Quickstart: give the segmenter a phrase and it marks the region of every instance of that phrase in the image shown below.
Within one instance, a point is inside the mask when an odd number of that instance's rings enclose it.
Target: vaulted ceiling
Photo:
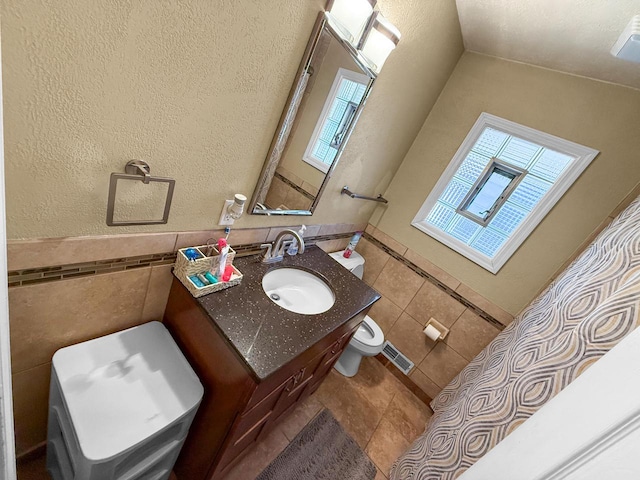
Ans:
[[[457,4],[465,48],[472,51],[628,86],[640,89],[640,63],[633,63],[614,58],[609,51],[633,16],[640,14],[640,0],[457,0]]]

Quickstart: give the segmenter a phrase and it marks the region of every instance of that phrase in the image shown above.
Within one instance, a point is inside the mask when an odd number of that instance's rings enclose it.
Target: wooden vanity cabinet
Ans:
[[[362,312],[317,342],[263,380],[255,376],[232,345],[225,339],[206,312],[178,281],[174,280],[165,313],[164,322],[199,377],[205,389],[204,396],[174,470],[179,480],[219,480],[248,449],[262,438],[299,403],[316,390],[329,372],[362,321],[368,309]]]

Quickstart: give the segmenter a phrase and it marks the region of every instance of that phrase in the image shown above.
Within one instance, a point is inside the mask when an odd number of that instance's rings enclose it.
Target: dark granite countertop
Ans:
[[[244,276],[241,284],[196,299],[212,320],[259,380],[264,379],[378,300],[380,295],[317,247],[309,246],[302,255],[288,256],[281,262],[273,264],[262,264],[258,255],[235,259],[234,264]],[[268,298],[262,288],[262,278],[268,270],[289,266],[308,269],[317,273],[331,286],[335,295],[335,302],[331,309],[321,314],[311,315],[293,313],[277,305]]]

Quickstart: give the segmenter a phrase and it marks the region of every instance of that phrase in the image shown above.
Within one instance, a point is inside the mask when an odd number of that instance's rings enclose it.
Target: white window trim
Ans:
[[[330,108],[338,92],[339,85],[344,78],[361,84],[368,85],[371,80],[366,75],[343,68],[339,68],[323,107],[306,149],[303,155],[303,161],[324,173],[328,173],[331,166],[315,158],[312,153],[326,119],[329,114]]]
[[[592,161],[598,155],[599,151],[483,112],[474,125],[414,218],[411,225],[427,234],[491,272],[496,274]],[[544,196],[498,250],[492,258],[481,253],[436,227],[427,223],[425,219],[478,139],[487,126],[576,158],[572,165],[561,174]]]

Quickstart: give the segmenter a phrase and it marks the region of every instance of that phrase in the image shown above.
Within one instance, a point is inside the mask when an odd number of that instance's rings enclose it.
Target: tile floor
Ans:
[[[285,420],[249,452],[223,480],[248,480],[256,477],[289,443],[322,408],[327,407],[344,428],[366,452],[378,468],[375,480],[385,480],[393,463],[423,430],[431,414],[430,408],[411,392],[388,370],[376,358],[365,358],[357,375],[349,379],[333,370],[318,390],[304,402]],[[50,479],[44,469],[44,457],[18,465],[18,480],[45,480]]]

